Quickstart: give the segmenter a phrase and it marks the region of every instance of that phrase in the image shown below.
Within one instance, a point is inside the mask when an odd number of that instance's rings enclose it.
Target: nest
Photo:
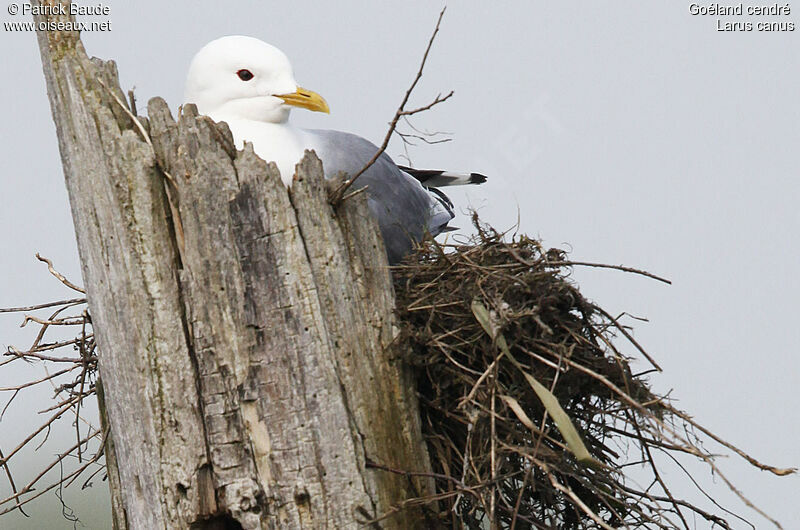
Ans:
[[[428,240],[415,256],[396,268],[394,275],[401,332],[400,345],[417,374],[423,426],[437,485],[436,497],[427,500],[444,528],[658,528],[683,528],[687,510],[723,528],[729,528],[724,519],[673,497],[657,470],[653,452],[698,452],[694,457],[712,462],[691,433],[695,430],[690,418],[653,393],[643,374],[633,375],[629,359],[614,344],[622,336],[649,358],[619,321],[585,298],[568,278],[573,265],[560,250],[545,250],[538,241],[522,236],[511,241],[474,219],[479,233],[467,244],[443,246]],[[622,468],[635,460],[648,471],[656,488],[630,486]],[[570,429],[555,409],[542,403],[549,389],[578,436],[578,444],[565,438]],[[537,392],[533,379],[547,390]]]

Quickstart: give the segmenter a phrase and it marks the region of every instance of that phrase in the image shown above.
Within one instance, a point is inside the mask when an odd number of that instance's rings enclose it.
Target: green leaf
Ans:
[[[484,330],[490,336],[501,351],[512,363],[516,368],[520,370],[527,381],[541,401],[556,425],[567,445],[579,462],[594,466],[603,465],[592,458],[570,418],[561,406],[556,397],[530,374],[523,367],[513,356],[503,335],[495,331],[496,327],[492,322],[491,315],[482,302],[476,299],[472,302],[471,307],[473,314]]]

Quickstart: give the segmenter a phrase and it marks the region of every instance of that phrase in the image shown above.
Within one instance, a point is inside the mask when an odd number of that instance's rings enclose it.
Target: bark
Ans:
[[[148,102],[149,119],[133,120],[119,88],[115,63],[87,58],[77,32],[38,32],[38,36],[76,232],[84,280],[100,355],[103,419],[111,427],[106,449],[116,529],[194,528],[353,528],[388,513],[380,528],[427,528],[421,508],[393,510],[402,500],[432,492],[431,481],[369,468],[368,460],[404,470],[431,471],[421,434],[413,383],[390,347],[395,332],[392,287],[380,234],[361,193],[334,208],[329,204],[321,164],[311,152],[299,165],[294,185],[288,192],[274,167],[259,159],[249,147],[237,152],[227,126],[215,124],[188,105],[176,121],[160,97]],[[50,22],[66,21],[70,17],[48,16]]]

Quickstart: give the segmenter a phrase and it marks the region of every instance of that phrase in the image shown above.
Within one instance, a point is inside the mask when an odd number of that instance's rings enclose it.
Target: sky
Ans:
[[[451,142],[407,147],[395,139],[388,149],[395,160],[423,168],[478,171],[490,177],[486,185],[448,192],[461,211],[454,224],[468,228],[467,208],[476,208],[484,220],[500,230],[514,226],[549,245],[570,250],[573,259],[638,267],[671,279],[672,286],[616,271],[575,268],[573,276],[584,294],[613,314],[626,312],[649,321],[632,321],[635,336],[665,369],[650,378],[654,388],[715,432],[761,460],[780,467],[800,466],[800,419],[795,392],[800,383],[796,302],[800,297],[799,211],[800,123],[800,17],[794,11],[780,16],[692,15],[692,2],[624,0],[583,2],[511,1],[490,3],[467,0],[449,5],[438,37],[410,105],[427,103],[440,93],[455,92],[453,98],[412,122],[419,130],[448,132]],[[414,75],[442,4],[429,1],[246,2],[105,2],[110,14],[79,18],[86,22],[111,22],[106,31],[85,31],[81,37],[90,55],[117,60],[123,89],[135,88],[141,114],[149,97],[163,96],[174,110],[182,101],[184,76],[192,55],[209,40],[228,34],[252,35],[279,47],[291,58],[298,83],[325,96],[332,114],[293,113],[299,125],[344,130],[380,143],[395,110]],[[0,307],[26,305],[73,296],[33,257],[37,251],[52,259],[62,274],[81,282],[76,243],[35,34],[3,27],[0,38],[4,58],[0,96],[3,106],[0,185]],[[800,477],[774,477],[732,457],[720,460],[721,469],[752,501],[791,530],[800,520]],[[0,421],[0,449],[12,448],[50,402],[49,390],[23,393]],[[65,492],[65,499],[81,520],[77,528],[109,528],[107,492],[97,480],[92,489]],[[71,528],[54,493],[30,506],[31,519],[14,514],[0,518],[0,529]],[[738,501],[703,465],[689,468],[711,494],[762,529],[769,523]],[[24,457],[16,471],[18,483],[54,454],[60,437],[71,444],[71,426],[51,432],[54,443]],[[0,344],[21,346],[32,341],[32,331],[18,328],[22,316],[0,315]],[[0,387],[42,371],[39,367],[0,368]],[[701,498],[681,475],[671,474],[675,494],[695,501]],[[762,22],[793,23],[794,31],[759,31]],[[727,22],[751,22],[752,31],[718,31]],[[9,10],[0,13],[3,23],[30,20]],[[9,489],[0,475],[0,496]]]

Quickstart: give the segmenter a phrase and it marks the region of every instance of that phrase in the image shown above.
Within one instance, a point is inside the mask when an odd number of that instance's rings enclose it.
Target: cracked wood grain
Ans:
[[[426,472],[430,467],[421,435],[413,382],[390,345],[395,334],[394,297],[382,241],[361,193],[333,207],[329,204],[321,164],[312,153],[306,153],[290,191],[281,182],[276,168],[255,156],[250,145],[237,152],[228,129],[186,107],[175,121],[163,99],[150,100],[147,119],[134,117],[125,106],[114,63],[87,58],[77,33],[51,32],[38,35],[97,343],[104,402],[103,420],[111,427],[108,445],[115,529],[195,528],[359,528],[367,517],[379,517],[407,498],[432,492],[432,483],[367,467],[368,460],[401,469]],[[421,509],[403,510],[380,522],[381,529],[426,527]]]

